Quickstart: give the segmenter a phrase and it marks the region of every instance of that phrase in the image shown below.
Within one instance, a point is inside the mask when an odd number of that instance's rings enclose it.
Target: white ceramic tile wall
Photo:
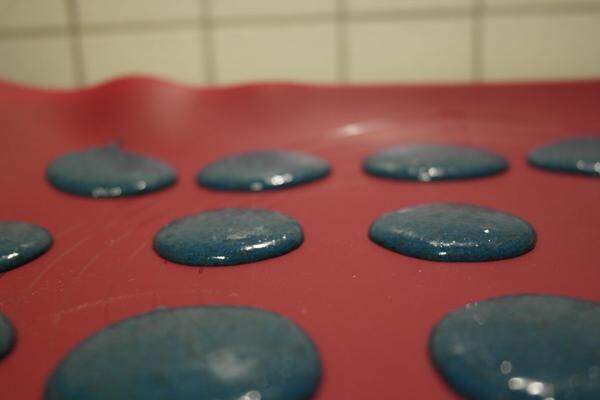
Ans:
[[[0,0],[0,28],[23,28],[43,26],[65,26],[67,23],[67,15],[64,0],[27,0],[23,1],[15,0]]]
[[[336,80],[335,59],[335,31],[332,23],[313,23],[298,25],[282,25],[217,28],[214,33],[216,61],[216,76],[218,82],[236,82],[258,80],[296,80],[325,82]]]
[[[509,7],[507,6],[513,7],[515,6],[520,7],[525,6],[530,7],[534,6],[536,7],[540,6],[543,7],[568,6],[566,7],[579,6],[577,7],[593,5],[599,2],[596,0],[483,0],[484,6],[492,8]]]
[[[68,87],[73,87],[75,83],[68,37],[20,38],[0,41],[0,75],[7,77],[12,80],[33,85]]]
[[[399,77],[404,81],[468,81],[471,77],[471,20],[463,17],[454,19],[405,21],[401,24],[391,21],[355,23],[348,28],[349,56],[349,76],[352,81],[378,82],[392,82]]]
[[[235,17],[258,16],[268,16],[289,15],[304,14],[327,13],[331,14],[335,12],[335,0],[301,0],[297,1],[291,0],[216,0],[211,2],[211,8],[215,17]]]
[[[140,32],[83,34],[83,56],[86,81],[90,83],[97,83],[108,79],[113,76],[128,75],[139,73],[145,73],[183,82],[196,83],[203,83],[204,78],[203,69],[200,34],[197,30],[181,30],[162,32]]]
[[[78,5],[82,24],[97,23],[107,23],[141,21],[156,21],[178,19],[189,19],[197,18],[200,14],[200,2],[196,0],[87,0],[78,0]]]
[[[483,53],[484,77],[491,79],[538,79],[567,78],[571,76],[586,77],[600,76],[600,45],[597,40],[600,36],[600,14],[594,15],[560,15],[505,17],[486,17],[484,35],[486,42]]]
[[[351,12],[360,12],[400,10],[403,11],[433,9],[461,9],[470,8],[475,5],[475,0],[346,0],[348,9]]]
[[[594,39],[600,36],[600,0],[176,0],[0,0],[0,78],[44,86],[70,87],[96,83],[122,74],[145,73],[194,84],[234,83],[255,80],[288,80],[318,82],[437,82],[557,79],[600,77],[600,48]]]

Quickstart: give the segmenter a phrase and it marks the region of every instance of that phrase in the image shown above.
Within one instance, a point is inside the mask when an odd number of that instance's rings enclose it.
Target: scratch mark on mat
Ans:
[[[130,254],[129,259],[131,260],[135,258],[147,245],[149,243],[146,241],[144,241]]]
[[[27,289],[25,295],[28,295],[31,291],[38,283],[48,272],[49,270],[64,258],[75,251],[79,247],[84,243],[89,240],[94,236],[90,235],[80,239],[74,244],[66,250],[59,255],[47,265],[45,269],[41,271],[39,275],[34,279]]]
[[[81,311],[86,309],[95,307],[100,306],[106,306],[111,303],[116,302],[122,301],[134,298],[139,296],[143,296],[148,295],[154,292],[149,291],[147,292],[137,293],[128,295],[114,296],[94,301],[86,302],[73,307],[67,308],[51,314],[51,317],[57,321],[63,316]]]
[[[88,269],[93,263],[97,261],[100,255],[100,253],[96,253],[86,264],[85,263],[77,274],[75,278],[75,279],[79,279]]]

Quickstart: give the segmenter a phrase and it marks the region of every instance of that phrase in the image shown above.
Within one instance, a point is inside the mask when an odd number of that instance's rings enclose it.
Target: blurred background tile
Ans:
[[[600,0],[483,0],[484,5],[489,8],[498,8],[508,6],[526,7],[537,6],[539,7],[560,5],[572,7],[578,7],[597,4],[600,4]]]
[[[335,72],[335,36],[334,27],[327,23],[313,23],[306,25],[276,25],[261,27],[218,28],[215,33],[216,65],[218,80],[221,83],[237,82],[249,80],[266,80],[332,81],[336,79]]]
[[[368,11],[397,10],[412,10],[435,9],[444,9],[469,8],[473,6],[476,0],[346,0],[347,4],[348,10],[352,12]]]
[[[211,2],[212,13],[216,17],[262,16],[285,15],[309,14],[320,13],[333,13],[335,10],[335,0],[232,0],[216,0]]]
[[[0,28],[21,28],[46,26],[64,26],[67,22],[67,17],[64,0],[0,0]]]
[[[71,64],[70,45],[67,37],[34,38],[7,40],[0,40],[0,77],[9,77],[12,81],[49,87],[72,87],[74,83],[73,72]]]
[[[93,23],[123,22],[142,21],[165,21],[181,19],[197,18],[200,14],[200,1],[196,0],[84,0],[77,0],[82,24]]]
[[[598,77],[600,73],[600,47],[596,38],[600,38],[600,15],[551,15],[547,16],[536,16],[486,17],[484,25],[484,50],[483,54],[484,78],[497,80],[512,79],[538,79]]]
[[[351,23],[348,28],[349,42],[349,77],[354,82],[429,81],[458,81],[471,79],[471,22],[467,17],[448,20],[431,20],[406,21],[402,23],[390,22]]]
[[[203,65],[202,61],[200,33],[193,30],[177,30],[179,31],[121,33],[109,34],[87,34],[83,36],[83,48],[84,64],[86,72],[86,83],[95,83],[106,80],[114,76],[140,73],[156,75],[168,79],[192,83],[200,83],[204,81]]]
[[[5,55],[0,60],[0,78],[42,85],[78,86],[118,77],[123,74],[144,73],[191,83],[221,83],[274,80],[328,82],[441,82],[600,78],[600,55],[594,38],[599,37],[600,0],[197,0],[0,0],[0,45]]]

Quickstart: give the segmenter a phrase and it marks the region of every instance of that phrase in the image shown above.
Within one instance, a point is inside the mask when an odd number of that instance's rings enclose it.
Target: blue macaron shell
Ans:
[[[23,265],[33,260],[43,254],[51,247],[53,240],[49,232],[45,229],[39,226],[25,222],[15,221],[0,221],[0,272],[8,271]]]
[[[220,190],[249,191],[259,191],[285,188],[313,181],[324,177],[329,174],[331,168],[326,161],[315,156],[306,153],[275,150],[269,150],[245,153],[227,157],[212,163],[203,168],[197,175],[197,180],[200,185],[210,188]]]
[[[292,321],[276,314],[255,308],[222,306],[208,306],[158,310],[127,319],[103,330],[87,339],[71,351],[53,372],[47,383],[44,400],[163,400],[167,399],[188,400],[216,399],[223,400],[306,400],[315,390],[321,378],[321,364],[317,349],[306,333]]]
[[[534,149],[528,156],[528,160],[530,164],[536,167],[557,172],[563,172],[591,176],[596,177],[600,177],[600,136],[595,137],[583,137],[560,140]]]
[[[125,151],[115,144],[104,147],[94,148],[67,154],[58,158],[51,162],[46,171],[46,177],[51,184],[61,191],[75,195],[98,198],[118,197],[138,195],[163,189],[175,183],[177,179],[177,172],[169,165],[157,159],[144,156]]]
[[[433,331],[430,338],[430,354],[435,365],[450,386],[466,398],[481,400],[546,400],[550,399],[575,400],[595,400],[600,398],[600,307],[599,303],[564,297],[546,295],[518,295],[495,298],[473,303],[446,315]]]
[[[243,264],[283,255],[300,246],[303,240],[302,228],[297,221],[290,217],[277,212],[260,209],[231,208],[207,211],[178,219],[162,228],[154,237],[154,248],[161,257],[176,263],[194,266],[213,266]]]
[[[408,256],[435,261],[488,261],[514,257],[530,251],[536,244],[536,233],[530,224],[521,219],[510,214],[475,205],[448,203],[434,203],[406,208],[384,214],[375,220],[370,229],[369,234],[371,240],[386,248]]]
[[[481,177],[500,173],[508,168],[508,163],[504,157],[482,149],[449,145],[442,145],[424,144],[417,145],[396,146],[382,150],[366,158],[363,164],[363,169],[368,173],[375,176],[394,179],[419,181],[423,182]]]

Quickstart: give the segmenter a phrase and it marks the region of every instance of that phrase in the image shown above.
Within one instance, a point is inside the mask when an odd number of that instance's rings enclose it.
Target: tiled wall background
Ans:
[[[144,73],[193,84],[215,84],[262,80],[288,80],[318,82],[449,82],[515,80],[541,80],[600,77],[600,1],[560,0],[0,0],[0,78],[49,87],[74,87],[97,83],[123,74]]]

